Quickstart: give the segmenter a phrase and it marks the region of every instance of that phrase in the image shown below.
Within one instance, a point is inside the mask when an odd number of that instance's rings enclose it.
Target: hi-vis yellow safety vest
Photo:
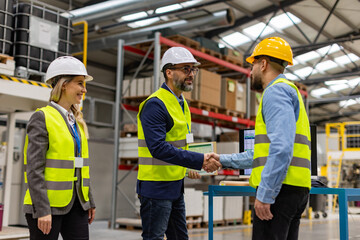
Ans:
[[[282,184],[286,184],[294,186],[306,187],[311,188],[310,158],[311,154],[311,139],[309,123],[307,115],[301,95],[296,86],[292,83],[285,79],[277,79],[269,88],[278,83],[285,83],[294,88],[297,92],[300,107],[299,116],[296,125],[296,133],[293,150],[293,156],[285,178]],[[263,99],[262,97],[257,113],[255,127],[255,141],[253,163],[253,169],[250,178],[250,185],[255,188],[260,185],[262,171],[266,163],[269,153],[270,141],[267,135],[266,126],[262,116],[262,107]]]
[[[51,106],[47,106],[36,110],[38,111],[44,111],[46,127],[48,133],[49,145],[46,154],[46,162],[44,174],[48,198],[51,207],[64,207],[68,205],[72,199],[74,183],[77,179],[75,176],[75,143],[67,124],[58,110]],[[84,165],[81,170],[81,183],[82,193],[85,201],[89,201],[89,188],[90,184],[89,165],[88,143],[82,126],[78,124],[80,129],[81,145],[81,156],[84,160]],[[24,204],[32,205],[32,201],[28,187],[24,199]],[[28,135],[26,138],[24,149],[24,160],[25,168],[26,170],[27,158]],[[25,182],[27,186],[27,174],[25,170]]]
[[[191,130],[191,116],[189,108],[186,101],[184,99],[184,113],[176,97],[168,90],[161,88],[140,104],[139,112],[137,117],[138,123],[138,154],[139,160],[138,179],[145,181],[174,181],[183,179],[185,176],[186,168],[176,165],[171,164],[153,157],[150,152],[146,144],[140,116],[144,104],[151,98],[157,97],[165,104],[166,108],[174,122],[174,125],[170,131],[166,133],[166,137],[165,141],[173,145],[174,147],[186,150],[188,149],[188,144],[186,144],[186,136]],[[189,131],[187,126],[187,125],[189,126]]]

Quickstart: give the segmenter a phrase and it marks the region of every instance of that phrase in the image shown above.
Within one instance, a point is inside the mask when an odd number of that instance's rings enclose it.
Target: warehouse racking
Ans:
[[[133,46],[140,43],[149,42],[150,40],[139,42],[128,43],[125,45],[124,41],[120,39],[118,42],[118,48],[116,86],[115,119],[115,130],[114,132],[115,146],[119,146],[120,121],[122,117],[122,110],[129,111],[127,110],[136,111],[139,109],[133,106],[124,104],[122,103],[123,93],[124,53],[124,51],[128,51],[143,56],[143,60],[141,62],[132,79],[133,81],[135,79],[146,58],[153,59],[154,63],[153,67],[154,77],[153,91],[156,91],[159,85],[160,73],[160,64],[161,46],[163,45],[171,47],[178,46],[188,49],[194,56],[202,59],[209,63],[213,63],[219,66],[225,67],[232,71],[245,75],[247,79],[247,87],[246,91],[248,96],[250,96],[250,70],[218,58],[171,40],[165,37],[162,37],[160,33],[156,32],[153,42],[147,52],[141,50],[134,47]],[[213,112],[193,107],[189,107],[192,114],[192,121],[212,125],[214,130],[216,126],[226,126],[236,129],[254,126],[255,122],[250,119],[250,101],[249,97],[246,100],[246,119]],[[119,147],[114,147],[113,172],[113,186],[112,190],[111,217],[111,227],[114,228],[116,220],[116,207],[118,186],[127,176],[127,174],[119,180],[118,177],[118,169],[129,169],[124,167],[119,164]],[[216,123],[217,119],[225,122],[225,124]],[[134,165],[129,170],[135,170],[138,165]],[[125,196],[131,205],[133,205],[126,196]],[[152,48],[154,49],[151,55]]]

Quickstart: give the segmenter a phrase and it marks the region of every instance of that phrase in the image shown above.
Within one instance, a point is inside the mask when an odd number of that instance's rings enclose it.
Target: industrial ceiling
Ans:
[[[74,21],[85,20],[89,21],[89,47],[88,60],[89,64],[116,70],[116,40],[121,37],[126,43],[151,38],[151,33],[160,29],[169,28],[187,37],[203,36],[216,41],[223,45],[237,50],[246,55],[250,54],[254,46],[263,39],[270,36],[279,36],[284,38],[289,42],[293,49],[295,64],[286,70],[286,74],[289,79],[301,82],[307,86],[310,122],[321,125],[327,122],[360,121],[360,67],[360,51],[359,38],[360,19],[358,15],[360,11],[360,0],[254,0],[250,1],[240,0],[223,1],[209,0],[130,0],[126,1],[116,0],[109,1],[89,0],[42,0],[46,3],[64,9],[72,16]],[[75,48],[81,45],[82,32],[76,29],[74,33]],[[136,60],[136,56],[130,56],[127,60],[129,65],[131,60]]]

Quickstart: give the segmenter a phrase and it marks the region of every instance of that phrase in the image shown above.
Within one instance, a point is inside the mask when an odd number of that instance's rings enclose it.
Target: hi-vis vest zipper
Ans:
[[[304,104],[300,93],[295,85],[287,80],[282,78],[275,81],[269,88],[278,83],[285,83],[296,89],[299,102],[300,110],[298,119],[296,123],[296,133],[293,150],[293,155],[285,178],[282,184],[286,184],[294,186],[306,187],[311,188],[311,182],[310,160],[311,154],[311,139],[309,123]],[[250,178],[250,185],[255,188],[260,185],[262,171],[266,163],[269,153],[270,141],[267,135],[266,126],[262,116],[262,107],[264,92],[257,113],[255,127],[255,141],[253,163],[253,169]]]
[[[49,146],[46,155],[46,162],[44,175],[48,198],[51,207],[65,207],[70,203],[73,193],[74,183],[77,179],[75,176],[75,143],[67,124],[58,110],[51,106],[47,106],[36,110],[38,111],[43,111],[45,115],[45,120],[49,141]],[[84,164],[81,170],[81,183],[82,193],[85,201],[89,201],[89,188],[90,184],[89,165],[88,143],[84,131],[79,123],[78,125],[80,129],[81,145],[81,156],[84,160]],[[32,205],[32,202],[29,190],[28,185],[24,200],[24,204],[28,204]],[[24,149],[24,158],[25,170],[27,164],[27,157],[28,137],[27,134]],[[28,184],[26,170],[24,174],[26,186]]]
[[[147,99],[140,104],[139,111],[137,118],[138,122],[138,152],[139,160],[138,179],[145,181],[174,181],[183,179],[185,176],[186,168],[168,163],[155,158],[151,154],[146,144],[140,116],[143,106],[150,98],[157,97],[165,104],[166,108],[174,122],[174,125],[170,131],[166,133],[166,141],[175,147],[187,150],[189,145],[186,142],[186,135],[191,129],[191,116],[189,108],[186,101],[184,99],[184,113],[175,96],[170,92],[162,88],[154,93]],[[187,125],[190,127],[188,131]]]

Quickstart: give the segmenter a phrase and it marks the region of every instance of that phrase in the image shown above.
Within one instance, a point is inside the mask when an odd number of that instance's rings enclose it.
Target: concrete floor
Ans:
[[[319,240],[335,240],[340,239],[339,234],[339,228],[338,213],[330,214],[327,218],[323,218],[310,220],[306,219],[302,219],[300,229],[299,240],[305,239],[310,240],[314,239]],[[123,229],[111,230],[107,228],[108,223],[104,221],[95,221],[90,228],[90,240],[141,240],[141,230],[136,230],[129,231]],[[214,240],[232,240],[236,239],[247,240],[251,240],[251,226],[247,226],[237,225],[239,226],[216,227],[214,233]],[[360,214],[352,214],[348,216],[349,224],[349,239],[360,239]],[[207,240],[208,236],[207,229],[193,229],[189,231],[189,236],[191,240]]]

